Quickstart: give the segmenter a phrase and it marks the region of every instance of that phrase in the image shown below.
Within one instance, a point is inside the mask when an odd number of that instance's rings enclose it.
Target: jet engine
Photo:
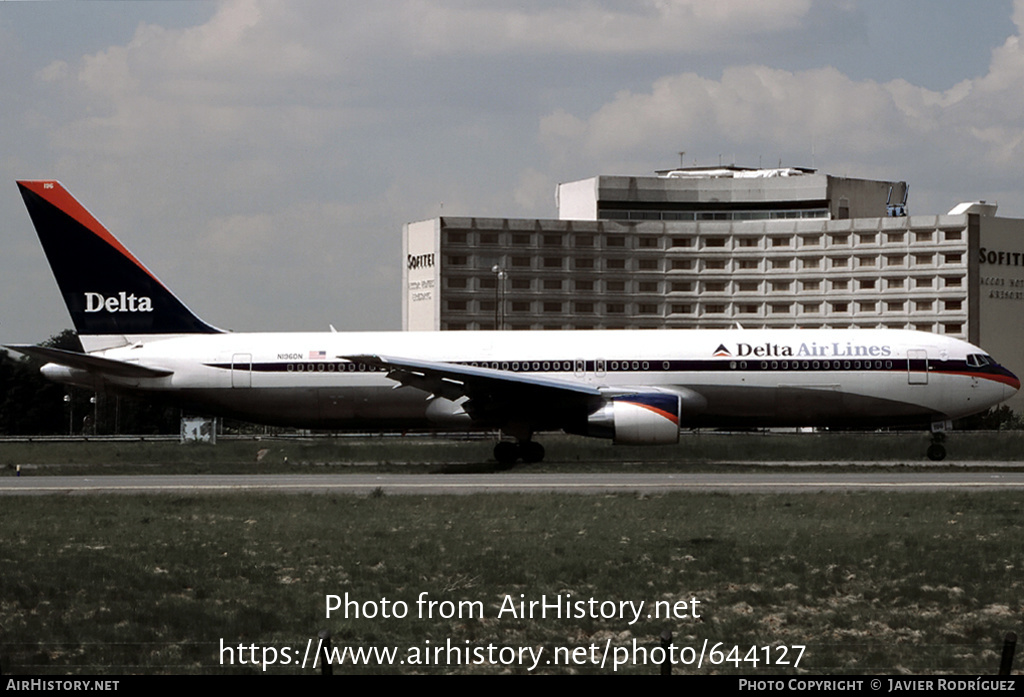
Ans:
[[[610,438],[619,444],[673,444],[678,442],[682,399],[680,395],[668,393],[639,393],[614,396],[587,418],[587,436]]]

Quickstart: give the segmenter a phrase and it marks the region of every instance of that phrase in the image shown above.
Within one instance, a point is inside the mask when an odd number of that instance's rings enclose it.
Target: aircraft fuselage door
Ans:
[[[928,374],[929,368],[927,351],[923,349],[909,349],[907,353],[908,379],[908,384],[928,384]]]
[[[252,354],[246,353],[239,353],[232,356],[231,380],[232,388],[250,388],[252,383]]]

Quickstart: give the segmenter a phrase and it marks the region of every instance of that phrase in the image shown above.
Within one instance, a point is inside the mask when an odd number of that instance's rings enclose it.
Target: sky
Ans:
[[[71,324],[15,185],[16,178],[57,178],[198,315],[217,326],[238,331],[400,330],[401,225],[439,215],[556,218],[556,184],[602,174],[646,175],[681,163],[690,165],[809,166],[837,176],[907,181],[911,214],[943,214],[963,200],[998,201],[1000,215],[1024,218],[1024,0],[974,3],[903,0],[612,0],[481,2],[467,0],[143,2],[0,2],[0,344],[43,341]]]

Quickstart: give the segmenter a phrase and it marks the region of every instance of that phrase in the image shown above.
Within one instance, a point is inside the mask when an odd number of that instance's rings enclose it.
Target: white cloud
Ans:
[[[950,189],[974,190],[977,176],[984,174],[990,186],[1024,174],[1024,51],[1019,36],[1013,36],[993,52],[988,73],[937,92],[899,80],[884,82],[852,79],[833,68],[790,71],[759,65],[729,67],[715,80],[690,72],[661,77],[647,91],[624,91],[588,115],[571,114],[559,108],[540,120],[540,134],[554,162],[562,163],[568,155],[584,157],[596,167],[644,152],[655,162],[666,163],[670,152],[680,148],[703,158],[707,165],[715,153],[741,152],[740,164],[756,164],[757,155],[784,156],[790,164],[809,164],[813,147],[817,162],[851,168],[850,176],[871,176],[866,172],[884,170],[888,177],[933,182],[936,171],[942,171]],[[1019,2],[1016,17],[1024,16]]]

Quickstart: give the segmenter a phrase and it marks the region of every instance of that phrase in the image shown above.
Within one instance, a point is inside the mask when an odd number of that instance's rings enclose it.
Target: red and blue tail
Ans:
[[[137,340],[148,335],[167,335],[217,333],[221,331],[203,321],[190,310],[134,256],[58,182],[53,180],[17,181],[17,183],[75,327],[85,346],[110,345],[110,339],[118,338],[120,343]],[[89,337],[105,337],[104,341],[88,341]]]

